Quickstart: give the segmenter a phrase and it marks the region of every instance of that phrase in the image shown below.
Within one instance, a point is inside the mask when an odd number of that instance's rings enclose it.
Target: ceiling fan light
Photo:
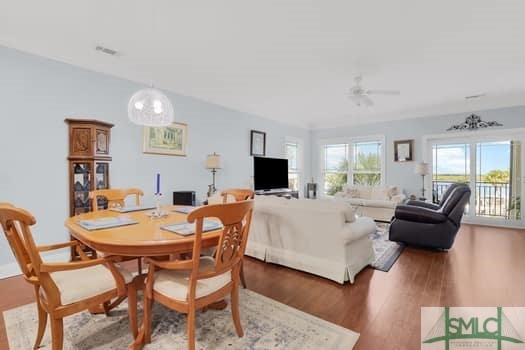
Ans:
[[[165,94],[156,89],[151,88],[147,88],[138,91],[131,97],[128,106],[128,117],[130,121],[138,125],[156,127],[160,127],[170,125],[174,120],[174,111],[172,103]]]

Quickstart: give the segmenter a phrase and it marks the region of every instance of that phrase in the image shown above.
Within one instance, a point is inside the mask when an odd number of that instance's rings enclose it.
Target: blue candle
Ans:
[[[156,194],[160,194],[160,173],[157,173],[156,176]]]

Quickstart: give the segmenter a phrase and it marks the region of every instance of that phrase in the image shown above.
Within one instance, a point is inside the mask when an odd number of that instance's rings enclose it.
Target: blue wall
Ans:
[[[291,126],[189,97],[168,93],[176,111],[176,121],[189,124],[188,157],[182,157],[142,154],[142,128],[129,122],[127,118],[127,103],[131,95],[143,85],[20,52],[6,47],[0,47],[0,201],[11,202],[32,212],[38,221],[34,232],[37,242],[41,244],[69,239],[63,224],[68,215],[68,170],[67,165],[68,133],[64,118],[97,119],[113,123],[111,146],[111,187],[139,187],[145,191],[145,197],[151,197],[154,189],[154,173],[162,173],[162,191],[166,196],[163,201],[169,204],[173,190],[196,190],[198,199],[204,200],[208,185],[212,180],[210,171],[205,168],[206,154],[216,152],[223,156],[224,169],[217,171],[217,188],[248,187],[252,173],[252,159],[249,153],[250,130],[255,129],[267,132],[267,156],[284,157],[284,142],[286,136],[301,138],[308,147],[310,134],[308,130]],[[0,265],[14,261],[3,235],[0,239]],[[305,159],[305,179],[309,179],[310,159],[308,155]],[[307,147],[304,154],[309,155],[310,151]]]

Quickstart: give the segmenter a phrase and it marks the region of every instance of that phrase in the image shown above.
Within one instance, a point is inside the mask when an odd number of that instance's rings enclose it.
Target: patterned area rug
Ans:
[[[389,224],[377,224],[377,230],[375,233],[371,234],[369,238],[373,241],[373,246],[375,257],[375,261],[369,265],[375,269],[382,271],[388,272],[393,265],[397,260],[404,248],[404,245],[394,242],[388,240],[388,234]]]
[[[245,335],[240,339],[236,334],[229,306],[221,311],[212,310],[197,313],[196,322],[196,349],[338,349],[352,349],[359,338],[359,334],[302,312],[245,289],[240,289],[240,308],[241,320]],[[108,316],[102,315],[91,315],[85,312],[64,318],[64,350],[99,349],[125,349],[133,341],[127,317],[127,304],[123,303]],[[186,324],[186,316],[154,303],[152,342],[143,349],[187,349]],[[37,317],[35,303],[3,312],[10,349],[31,349],[36,335]],[[43,348],[51,348],[49,325],[42,343]]]

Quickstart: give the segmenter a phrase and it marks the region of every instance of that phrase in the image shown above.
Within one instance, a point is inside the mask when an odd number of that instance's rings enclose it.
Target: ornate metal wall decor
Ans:
[[[460,124],[454,125],[447,129],[447,131],[458,130],[477,130],[483,128],[502,126],[503,125],[495,121],[486,122],[481,120],[480,116],[473,114],[469,115],[471,116],[466,117],[465,122]]]

